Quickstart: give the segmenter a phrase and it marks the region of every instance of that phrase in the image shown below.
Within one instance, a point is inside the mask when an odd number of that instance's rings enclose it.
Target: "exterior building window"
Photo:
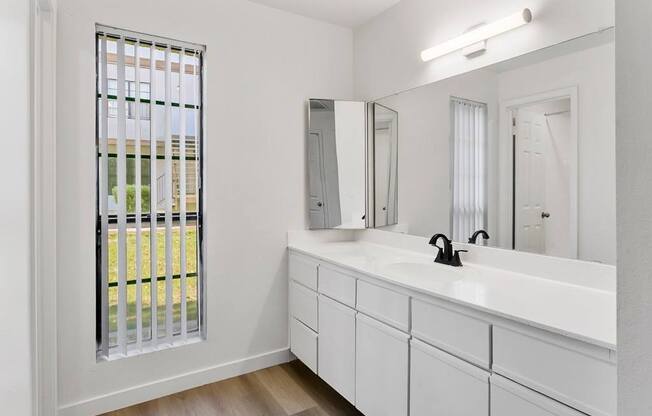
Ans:
[[[98,360],[121,357],[200,340],[205,336],[202,256],[202,117],[202,46],[97,26],[97,199],[96,339]]]

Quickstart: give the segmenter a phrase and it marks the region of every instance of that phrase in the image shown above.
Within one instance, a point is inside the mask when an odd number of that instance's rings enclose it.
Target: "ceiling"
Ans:
[[[354,28],[366,22],[399,2],[401,0],[249,0],[254,2],[293,13],[347,27]]]

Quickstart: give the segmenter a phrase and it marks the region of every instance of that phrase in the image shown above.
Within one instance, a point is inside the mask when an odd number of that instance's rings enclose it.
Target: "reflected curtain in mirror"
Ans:
[[[486,228],[487,220],[487,105],[483,103],[452,97],[450,102],[451,110],[451,150],[452,154],[451,177],[452,198],[451,217],[451,232],[454,241],[466,241],[475,230]]]

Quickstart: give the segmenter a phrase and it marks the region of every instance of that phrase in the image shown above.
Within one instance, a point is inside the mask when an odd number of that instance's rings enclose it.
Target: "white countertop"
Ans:
[[[410,251],[362,241],[332,242],[297,242],[289,244],[290,249],[357,272],[424,294],[437,297],[475,309],[616,351],[616,296],[615,292],[493,268],[467,262],[459,268],[433,263],[434,257]]]

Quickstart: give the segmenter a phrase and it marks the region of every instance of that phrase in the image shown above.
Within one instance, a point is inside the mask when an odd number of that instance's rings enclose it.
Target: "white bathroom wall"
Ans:
[[[395,6],[355,30],[355,80],[356,96],[361,99],[374,99],[410,88],[422,85],[463,72],[478,68],[614,25],[614,0],[530,0],[526,2],[519,0],[497,0],[489,1],[467,0],[450,1],[446,0],[403,0]],[[488,41],[488,50],[483,56],[470,60],[457,53],[426,63],[421,62],[420,54],[422,50],[461,34],[470,27],[502,18],[525,7],[531,8],[534,16],[533,23]]]
[[[30,415],[32,411],[32,375],[31,350],[32,346],[31,247],[31,157],[30,55],[31,47],[30,24],[30,2],[23,0],[8,0],[0,3],[0,52],[3,58],[0,62],[0,77],[3,81],[3,98],[0,102],[0,124],[2,128],[0,160],[0,176],[3,180],[0,202],[2,213],[0,218],[0,340],[0,413],[10,415]]]
[[[650,41],[652,14],[652,3],[648,0],[630,0],[616,2],[617,37],[616,60],[616,96],[617,134],[616,151],[617,170],[618,274],[618,416],[635,416],[652,414],[652,340],[652,255],[652,223],[651,219],[652,205],[652,141],[650,125],[652,108],[652,56],[650,52]]]
[[[602,45],[499,74],[499,100],[507,100],[574,86],[578,86],[578,160],[578,257],[583,260],[604,262],[610,264],[616,264],[616,205],[615,158],[615,44],[611,42]]]
[[[286,230],[306,228],[305,138],[308,96],[352,98],[352,31],[241,0],[134,1],[62,0],[59,5],[58,38],[58,191],[57,212],[58,244],[59,400],[63,415],[94,414],[288,359]],[[95,98],[95,22],[206,45],[205,100],[205,210],[207,342],[109,362],[95,363]]]

